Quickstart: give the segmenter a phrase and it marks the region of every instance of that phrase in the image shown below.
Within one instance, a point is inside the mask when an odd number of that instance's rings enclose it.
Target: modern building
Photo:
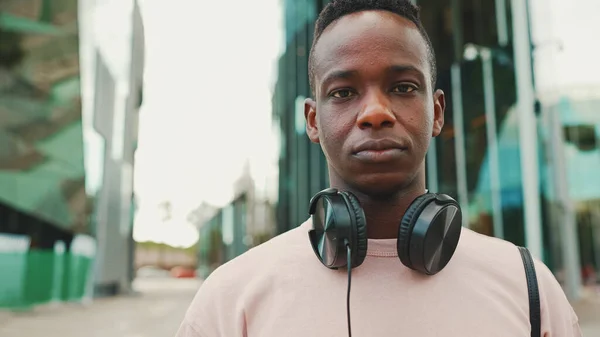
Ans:
[[[90,219],[90,230],[97,243],[94,268],[93,291],[96,296],[108,296],[130,291],[134,273],[134,258],[133,221],[136,207],[133,189],[134,156],[137,146],[139,112],[143,96],[144,44],[144,32],[140,10],[137,0],[122,1],[104,0],[79,1],[81,42],[83,115],[83,128],[87,193],[94,202]]]
[[[600,115],[594,112],[600,107],[600,70],[590,54],[597,55],[592,36],[582,37],[600,29],[600,24],[591,13],[598,13],[598,1],[578,0],[567,6],[557,2],[517,0],[478,1],[458,0],[443,2],[432,0],[418,0],[422,19],[436,51],[438,76],[437,86],[445,92],[447,104],[444,131],[432,143],[427,158],[427,183],[430,191],[449,194],[458,200],[465,216],[464,225],[478,232],[499,237],[530,248],[534,255],[545,261],[563,284],[571,298],[578,298],[582,283],[600,280],[600,174]],[[279,62],[279,76],[273,99],[274,119],[279,122],[283,141],[280,162],[277,222],[279,234],[297,226],[308,218],[308,201],[314,193],[328,186],[327,168],[320,146],[310,143],[305,133],[303,101],[310,94],[307,73],[308,54],[311,46],[315,19],[327,1],[305,0],[286,0],[285,5],[286,48]]]
[[[143,33],[137,5],[132,0],[125,14],[125,28],[115,33],[120,36],[125,56],[118,59],[119,48],[108,48],[94,39],[104,28],[97,23],[104,1],[51,0],[2,0],[0,5],[0,262],[2,273],[0,280],[0,307],[23,307],[55,301],[71,301],[126,290],[131,279],[132,258],[124,259],[132,249],[131,229],[132,221],[132,169],[137,133],[137,110],[141,101],[141,70],[144,63],[132,59],[143,60]],[[113,19],[119,15],[118,11],[109,16]]]

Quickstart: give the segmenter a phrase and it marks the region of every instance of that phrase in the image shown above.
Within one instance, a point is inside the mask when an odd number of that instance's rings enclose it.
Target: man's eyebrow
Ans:
[[[417,74],[421,79],[425,79],[425,75],[418,67],[411,65],[393,65],[388,68],[389,73],[390,72],[397,73],[404,73],[411,72]]]
[[[322,86],[326,86],[329,83],[335,80],[352,78],[353,76],[357,75],[358,71],[356,70],[333,70],[335,71],[328,72],[324,77],[322,82]]]

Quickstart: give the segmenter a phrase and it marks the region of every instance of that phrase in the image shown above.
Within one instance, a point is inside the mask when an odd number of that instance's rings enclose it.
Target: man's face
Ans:
[[[386,11],[364,11],[345,16],[330,25],[323,33],[314,50],[314,75],[315,101],[308,99],[305,106],[308,135],[312,142],[320,143],[328,162],[332,185],[345,185],[370,195],[383,195],[393,193],[410,185],[423,169],[424,158],[431,138],[439,134],[443,126],[444,98],[442,91],[433,92],[427,46],[425,40],[412,22],[397,15]]]

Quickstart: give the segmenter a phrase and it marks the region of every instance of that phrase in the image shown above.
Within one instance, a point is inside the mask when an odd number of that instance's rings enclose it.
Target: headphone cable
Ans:
[[[350,308],[350,301],[351,279],[351,250],[350,246],[347,241],[346,243],[347,251],[347,270],[348,274],[347,291],[347,314],[348,332],[348,336],[350,337],[352,336],[351,329]]]

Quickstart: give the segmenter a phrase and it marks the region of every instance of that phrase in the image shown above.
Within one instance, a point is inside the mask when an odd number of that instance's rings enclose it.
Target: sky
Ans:
[[[591,88],[597,92],[600,85],[600,64],[597,60],[600,56],[600,45],[598,41],[597,33],[600,29],[600,21],[597,17],[600,12],[600,1],[596,0],[531,0],[532,32],[533,43],[536,47],[534,52],[535,62],[536,89],[541,93],[553,94],[558,90],[564,90],[572,92],[574,88]]]
[[[136,154],[135,191],[139,202],[133,237],[139,241],[150,240],[188,247],[198,239],[197,231],[186,221],[186,215],[203,201],[221,207],[232,199],[233,182],[239,177],[246,161],[252,165],[253,174],[259,185],[275,176],[279,142],[272,126],[271,101],[274,74],[283,39],[283,24],[279,0],[248,1],[244,0],[216,1],[180,0],[165,1],[145,0],[140,5],[145,26],[146,50],[144,101],[140,114],[139,146]],[[172,206],[172,219],[163,224],[158,204],[169,201]]]

